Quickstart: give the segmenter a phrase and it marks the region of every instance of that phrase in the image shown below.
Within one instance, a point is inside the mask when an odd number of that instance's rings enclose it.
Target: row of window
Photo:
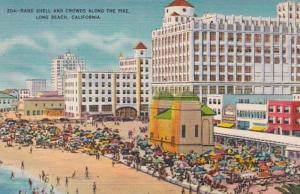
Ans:
[[[130,90],[122,90],[123,92],[121,93],[126,94],[131,94]],[[93,94],[93,90],[88,90],[88,94]],[[95,94],[99,94],[99,90],[95,90],[94,93]],[[105,90],[101,90],[101,94],[106,94]],[[109,94],[111,94],[111,90],[107,90],[107,94],[111,95]],[[86,94],[86,90],[82,90],[82,94]],[[120,94],[120,90],[116,90],[116,94]],[[136,94],[136,90],[134,90],[133,89],[132,94]],[[147,90],[145,90],[145,94],[149,94],[149,91]],[[144,90],[141,90],[141,94],[144,94]]]
[[[295,124],[300,125],[300,119],[296,119],[295,122],[296,123],[291,123],[291,122],[290,118],[273,117],[269,117],[268,122],[272,124],[290,124],[288,125],[293,124]]]
[[[130,98],[132,97],[123,97],[122,99],[122,103],[136,103],[136,97]],[[88,100],[88,102],[95,102],[99,102],[99,97],[95,97],[93,101],[93,97],[87,97],[89,98],[83,97],[82,100],[82,102],[87,102],[87,98]],[[101,102],[111,102],[112,100],[112,98],[110,97],[101,97]],[[141,102],[149,102],[149,98],[147,97],[141,97]],[[119,97],[116,98],[117,103],[121,103],[121,98]]]
[[[290,113],[291,109],[291,107],[287,106],[269,106],[269,112],[285,113]],[[300,113],[300,107],[296,107],[297,112]]]
[[[221,99],[213,99],[209,98],[208,103],[209,104],[221,104]]]
[[[266,112],[256,111],[242,111],[238,110],[237,113],[237,117],[246,118],[264,119],[266,119]]]
[[[133,83],[127,82],[123,82],[122,85],[124,87],[136,87],[136,83],[135,82]],[[93,87],[93,82],[88,82],[88,87]],[[98,82],[94,82],[94,85],[95,87],[99,87],[99,83]],[[101,87],[106,87],[106,82],[102,82],[101,85]],[[86,87],[87,86],[86,82],[82,82],[82,87]],[[107,82],[107,87],[111,87],[111,82]],[[147,82],[146,81],[145,86],[145,87],[149,87],[149,83]],[[120,85],[120,82],[117,82],[116,85],[118,87],[120,87],[121,83]],[[144,84],[142,83],[141,82],[141,87],[144,87]],[[148,80],[148,75],[147,78]]]

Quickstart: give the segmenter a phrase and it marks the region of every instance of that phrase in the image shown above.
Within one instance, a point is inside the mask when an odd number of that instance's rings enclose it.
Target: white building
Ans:
[[[240,103],[236,104],[236,125],[238,129],[251,130],[260,131],[264,131],[267,129],[268,119],[268,108],[267,104],[253,104]]]
[[[300,16],[299,11],[300,7],[300,3],[288,1],[284,1],[286,2],[279,3],[277,6],[277,18],[281,20],[284,20],[290,22],[300,22]]]
[[[27,89],[20,89],[19,92],[19,99],[22,100],[30,97],[30,91]]]
[[[46,79],[28,79],[24,82],[26,82],[26,89],[30,90],[29,91],[29,95],[30,97],[34,97],[37,96],[38,92],[45,91],[47,88],[46,83]]]
[[[65,71],[76,70],[82,71],[85,70],[86,66],[85,61],[76,57],[73,53],[67,52],[63,55],[61,55],[56,58],[52,60],[51,73],[51,84],[52,90],[57,91],[58,91],[61,96],[63,93],[64,87],[63,89],[64,77],[64,73]]]
[[[147,56],[147,48],[143,43],[139,43],[134,49],[134,56],[130,58],[125,58],[120,55],[119,71],[67,71],[65,77],[65,88],[64,92],[65,98],[65,112],[67,117],[80,118],[96,117],[102,115],[111,115],[125,117],[147,116],[150,100],[152,96],[151,87],[151,58]]]
[[[299,28],[298,23],[291,21],[286,21],[276,17],[227,16],[219,14],[205,14],[200,17],[195,15],[194,8],[191,4],[184,0],[174,0],[171,4],[165,7],[162,27],[153,31],[152,36],[153,83],[152,84],[154,92],[165,90],[173,94],[185,91],[192,91],[197,94],[205,103],[207,94],[290,94],[296,92],[300,92],[300,87],[298,83],[300,80],[300,48],[297,47],[300,43]],[[296,8],[296,15],[299,13]]]

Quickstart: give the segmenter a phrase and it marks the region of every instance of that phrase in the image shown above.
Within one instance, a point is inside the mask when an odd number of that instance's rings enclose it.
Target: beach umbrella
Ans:
[[[283,170],[283,167],[279,166],[275,166],[271,167],[271,170],[274,171],[279,171]]]
[[[179,168],[183,169],[190,168],[189,164],[185,161],[183,161],[179,164]]]
[[[212,178],[215,180],[222,180],[227,179],[222,175],[218,175]]]

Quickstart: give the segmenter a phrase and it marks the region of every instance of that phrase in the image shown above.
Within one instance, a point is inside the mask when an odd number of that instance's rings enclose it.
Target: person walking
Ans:
[[[10,176],[11,179],[15,178],[14,172],[11,172],[11,178]]]
[[[25,166],[24,165],[24,161],[22,161],[21,164],[21,170],[24,170]]]
[[[181,194],[185,194],[185,190],[184,187],[182,187]]]
[[[85,177],[88,178],[89,178],[89,174],[88,167],[86,165],[85,172]]]
[[[28,180],[28,181],[30,188],[31,190],[32,188],[32,181],[30,177]]]
[[[57,176],[56,179],[56,184],[59,185],[60,185],[60,177]]]
[[[93,183],[93,193],[95,194],[97,189],[96,183],[94,181]]]
[[[65,186],[68,187],[68,183],[69,183],[68,177],[66,177],[65,180]]]

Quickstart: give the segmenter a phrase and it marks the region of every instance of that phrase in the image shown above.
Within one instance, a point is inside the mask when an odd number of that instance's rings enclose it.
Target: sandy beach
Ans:
[[[0,158],[4,163],[5,166],[17,168],[21,168],[21,162],[24,161],[25,167],[25,171],[31,176],[38,178],[43,169],[49,178],[49,186],[52,184],[58,191],[71,194],[76,192],[76,188],[78,188],[80,194],[93,194],[93,182],[96,182],[97,188],[97,194],[165,194],[172,194],[181,193],[181,188],[177,186],[157,179],[141,172],[139,172],[122,164],[118,164],[113,167],[110,159],[103,157],[96,161],[95,156],[91,156],[81,153],[69,153],[69,152],[52,149],[33,148],[33,152],[31,155],[28,147],[23,147],[20,151],[17,144],[15,147],[5,147],[6,144],[0,142]],[[146,126],[140,122],[135,122],[121,123],[116,127],[113,122],[107,122],[104,124],[108,127],[119,129],[121,136],[126,137],[129,129],[136,130],[135,135],[139,134],[138,126]],[[76,174],[75,178],[69,178],[69,186],[65,187],[65,177],[71,177],[74,171],[76,169]],[[84,174],[86,165],[88,166],[90,174],[90,178],[86,179]],[[89,124],[81,128],[91,130],[95,130],[95,126]],[[56,185],[56,178],[57,176],[61,178],[60,185]],[[62,124],[57,124],[57,126],[62,127]],[[100,123],[98,127],[102,127]]]
[[[20,168],[21,162],[23,159],[25,166],[25,170],[29,175],[37,177],[43,169],[49,178],[49,185],[54,185],[58,191],[66,193],[76,193],[76,188],[83,194],[93,194],[92,186],[94,181],[97,183],[97,194],[162,194],[173,194],[180,193],[181,188],[166,182],[160,181],[155,178],[140,172],[136,172],[135,170],[121,164],[117,164],[113,168],[110,160],[102,156],[99,161],[94,158],[85,154],[63,152],[58,150],[40,149],[34,149],[32,154],[29,153],[29,147],[24,147],[20,151],[17,146],[8,148],[2,143],[0,145],[0,158],[4,163],[5,166]],[[70,178],[68,187],[65,186],[65,176],[71,177],[74,171],[76,169],[76,175],[74,179]],[[84,178],[85,166],[88,166],[90,173],[90,179]],[[60,185],[56,185],[56,178],[57,176],[61,177]]]

